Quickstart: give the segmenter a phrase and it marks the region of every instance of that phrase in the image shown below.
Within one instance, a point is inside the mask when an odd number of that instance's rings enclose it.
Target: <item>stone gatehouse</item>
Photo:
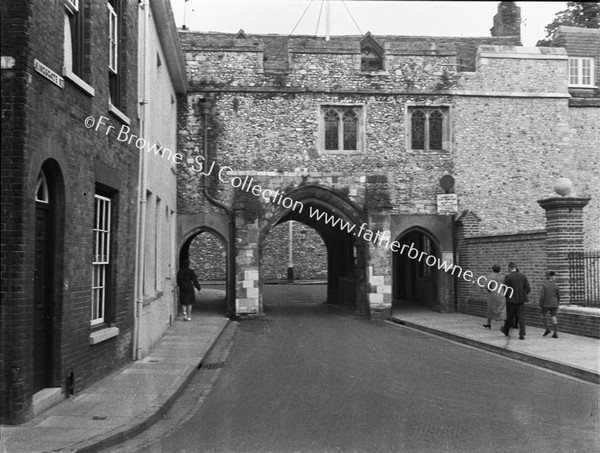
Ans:
[[[203,232],[216,233],[233,257],[227,271],[232,308],[238,314],[263,314],[262,287],[270,259],[264,256],[264,245],[275,227],[292,220],[315,230],[323,241],[327,258],[327,302],[346,305],[364,315],[387,312],[397,303],[407,300],[450,311],[457,308],[458,294],[453,276],[394,253],[379,243],[356,235],[359,226],[437,257],[461,263],[454,215],[438,212],[437,196],[449,192],[457,197],[457,213],[468,211],[478,215],[478,234],[495,234],[543,228],[546,216],[536,200],[552,196],[553,180],[562,176],[573,179],[577,194],[593,196],[584,214],[585,243],[596,247],[600,239],[593,226],[598,219],[598,163],[588,163],[598,131],[589,118],[598,118],[598,107],[573,109],[569,103],[567,53],[563,48],[520,48],[519,11],[513,2],[502,2],[489,38],[457,38],[389,36],[337,36],[328,40],[318,37],[180,32],[191,89],[180,111],[179,146],[186,159],[178,168],[179,243],[182,257],[187,256],[191,239]],[[455,186],[442,189],[440,179],[451,175]],[[293,203],[279,203],[276,194],[285,194]],[[340,227],[346,222],[357,227],[350,232]],[[243,186],[244,179],[260,189]],[[327,215],[340,223],[324,222]],[[310,216],[318,209],[323,217]]]

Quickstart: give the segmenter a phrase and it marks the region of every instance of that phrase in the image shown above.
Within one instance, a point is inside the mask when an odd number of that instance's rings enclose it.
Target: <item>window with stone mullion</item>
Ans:
[[[358,108],[354,107],[338,106],[340,107],[324,107],[322,114],[323,134],[323,146],[325,151],[355,151],[359,149],[361,131],[359,129],[360,123],[359,119]]]
[[[411,109],[410,120],[410,146],[412,150],[435,151],[442,151],[444,144],[444,132],[446,117],[446,113],[438,109],[419,108]]]

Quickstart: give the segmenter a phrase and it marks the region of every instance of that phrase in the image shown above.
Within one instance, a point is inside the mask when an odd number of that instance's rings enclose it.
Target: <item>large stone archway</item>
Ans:
[[[262,252],[264,243],[272,228],[279,224],[292,220],[302,223],[316,230],[322,238],[327,250],[328,269],[327,286],[327,302],[343,306],[361,315],[368,316],[370,311],[367,296],[367,247],[365,243],[356,239],[354,235],[348,232],[344,225],[360,225],[365,222],[363,213],[356,204],[335,190],[314,184],[299,187],[285,194],[296,203],[288,208],[281,205],[272,204],[258,217],[251,223],[246,222],[244,227],[238,229],[238,247],[237,272],[238,278],[236,308],[237,314],[263,314],[263,305]]]

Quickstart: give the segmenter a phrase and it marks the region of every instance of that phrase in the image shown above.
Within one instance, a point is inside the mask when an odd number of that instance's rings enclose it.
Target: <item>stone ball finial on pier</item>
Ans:
[[[554,184],[554,189],[557,194],[564,197],[570,195],[573,190],[573,184],[571,180],[567,178],[561,177],[556,180]]]

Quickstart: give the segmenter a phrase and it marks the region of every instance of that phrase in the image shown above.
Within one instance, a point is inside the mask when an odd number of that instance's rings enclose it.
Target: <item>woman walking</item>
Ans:
[[[482,326],[488,329],[491,329],[491,324],[492,320],[503,321],[506,319],[506,307],[505,296],[496,290],[491,291],[489,281],[494,281],[497,283],[496,288],[500,288],[500,286],[504,281],[504,276],[500,273],[501,269],[501,265],[495,264],[492,267],[493,273],[486,276],[488,283],[486,287],[487,295],[487,323]]]
[[[202,288],[198,282],[195,272],[189,268],[190,262],[189,258],[182,261],[181,267],[177,275],[177,283],[179,287],[179,297],[183,312],[183,317],[185,321],[191,321],[191,316],[192,304],[194,303],[195,297],[194,286],[199,292]]]

